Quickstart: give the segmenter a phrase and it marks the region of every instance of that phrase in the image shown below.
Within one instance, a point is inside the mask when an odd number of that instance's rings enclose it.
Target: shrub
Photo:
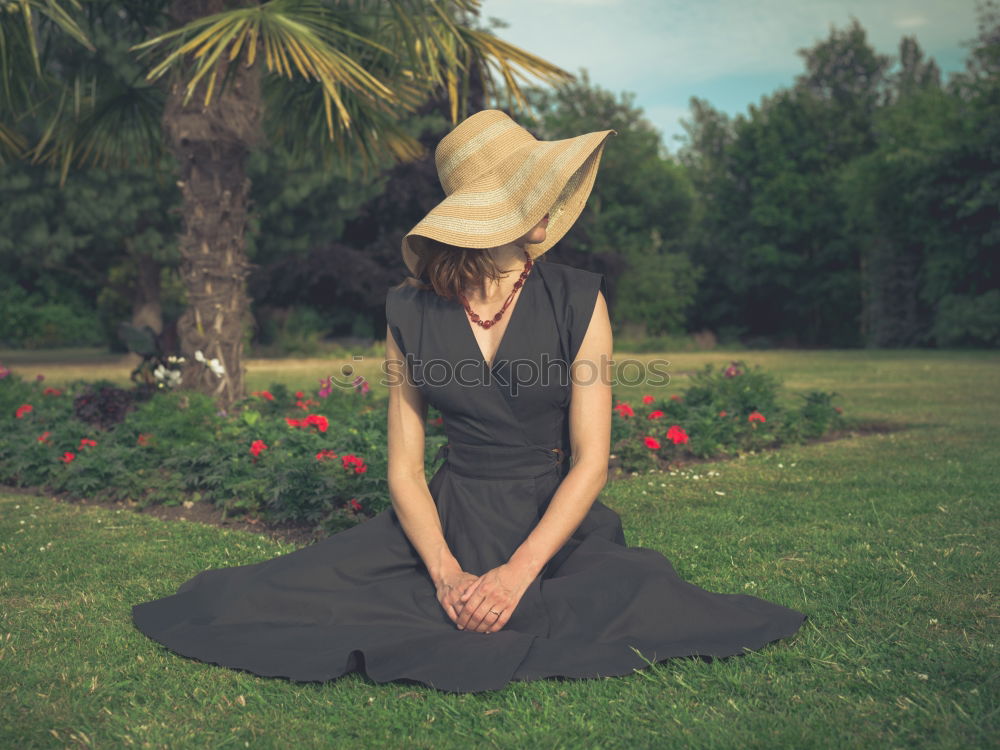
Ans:
[[[770,448],[819,436],[833,428],[845,425],[841,409],[832,403],[836,394],[815,391],[798,395],[805,401],[798,410],[783,409],[779,403],[780,380],[757,366],[750,370],[744,361],[736,361],[718,371],[710,364],[691,376],[691,384],[683,394],[675,394],[667,398],[644,397],[641,405],[618,403],[614,409],[612,427],[612,453],[618,457],[622,468],[627,471],[643,471],[663,467],[673,460],[731,455]]]

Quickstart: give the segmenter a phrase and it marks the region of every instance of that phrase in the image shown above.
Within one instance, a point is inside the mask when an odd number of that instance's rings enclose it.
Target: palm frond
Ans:
[[[23,154],[27,145],[27,140],[18,131],[15,126],[0,121],[0,167],[11,161],[20,158]]]
[[[349,127],[351,115],[338,92],[345,90],[361,92],[367,96],[391,101],[396,98],[395,93],[357,61],[351,53],[359,47],[366,47],[391,55],[391,51],[353,31],[343,22],[345,16],[314,0],[273,0],[258,6],[229,10],[198,19],[180,28],[153,38],[132,48],[146,53],[156,48],[166,49],[164,58],[149,71],[148,79],[155,80],[171,70],[190,62],[192,70],[185,89],[185,101],[189,100],[204,77],[209,76],[204,96],[206,106],[211,102],[218,62],[228,49],[227,61],[235,61],[245,56],[244,64],[253,64],[259,44],[263,49],[265,66],[268,72],[288,78],[299,77],[320,82],[324,95],[323,110],[326,114],[328,131],[331,138],[335,129],[333,111],[344,127]]]
[[[38,46],[39,28],[46,20],[57,27],[63,34],[67,35],[89,50],[94,50],[93,45],[69,9],[78,12],[82,9],[78,0],[8,0],[0,6],[0,75],[3,79],[5,91],[9,93],[11,83],[15,76],[29,75],[29,66],[35,77],[41,78],[43,64]]]
[[[266,128],[272,143],[279,143],[300,161],[315,160],[318,156],[327,167],[332,169],[335,164],[348,175],[357,170],[366,176],[400,161],[409,161],[426,155],[423,145],[406,131],[399,108],[371,101],[353,91],[344,89],[334,92],[350,116],[350,124],[345,126],[339,118],[334,120],[332,139],[327,130],[328,121],[322,108],[328,96],[320,82],[297,79],[290,81],[272,78],[264,81],[263,92],[265,103]],[[400,93],[403,98],[416,97],[409,108],[414,109],[424,100],[424,92],[418,88],[412,87]]]
[[[27,153],[33,160],[59,169],[61,182],[65,182],[69,170],[73,165],[120,166],[152,163],[164,153],[161,121],[163,106],[163,93],[151,86],[107,79],[83,81],[77,76],[71,84],[63,88],[38,141]]]

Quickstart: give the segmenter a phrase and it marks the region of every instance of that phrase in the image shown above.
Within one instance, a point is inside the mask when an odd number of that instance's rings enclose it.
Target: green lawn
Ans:
[[[375,685],[356,673],[326,684],[298,684],[209,665],[172,654],[132,627],[130,605],[169,593],[201,569],[258,562],[295,549],[259,536],[0,491],[0,747],[268,748],[303,747],[533,748],[654,747],[910,747],[963,748],[997,746],[997,538],[1000,354],[989,352],[884,351],[754,352],[667,354],[673,372],[741,358],[783,376],[789,390],[836,390],[847,415],[907,425],[905,430],[780,450],[730,462],[703,464],[678,474],[650,474],[610,483],[601,498],[622,515],[629,543],[661,550],[686,579],[712,591],[755,594],[810,614],[798,635],[753,653],[709,664],[696,660],[671,660],[629,676],[597,680],[513,683],[504,691],[454,696],[412,684]],[[337,362],[251,362],[250,388],[264,387],[276,380],[308,388]],[[39,366],[52,384],[81,375],[81,366]],[[33,375],[35,365],[4,361],[23,376]],[[359,370],[374,379],[379,364],[362,362]],[[617,391],[623,400],[643,395],[643,388]]]

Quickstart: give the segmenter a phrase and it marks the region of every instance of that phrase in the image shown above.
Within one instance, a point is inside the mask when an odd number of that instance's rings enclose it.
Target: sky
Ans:
[[[685,132],[679,120],[688,116],[691,96],[707,100],[713,107],[732,115],[744,113],[764,95],[791,84],[804,67],[798,49],[811,47],[828,37],[831,27],[846,29],[854,16],[866,31],[868,42],[878,53],[896,56],[902,36],[915,36],[925,55],[935,59],[946,81],[950,72],[963,70],[968,48],[965,44],[976,35],[976,0],[481,0],[481,23],[494,16],[510,25],[494,31],[501,38],[542,57],[577,75],[585,67],[592,83],[617,94],[626,91],[635,94],[634,104],[643,109],[646,117],[658,128],[668,149],[675,153]]]

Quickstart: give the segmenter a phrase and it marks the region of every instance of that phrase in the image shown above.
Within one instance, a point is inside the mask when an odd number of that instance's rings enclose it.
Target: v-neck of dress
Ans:
[[[466,311],[460,300],[456,300],[453,309],[457,310],[457,314],[461,316],[466,334],[471,341],[472,350],[477,353],[480,366],[484,366],[491,370],[498,361],[502,361],[501,357],[508,335],[520,317],[518,313],[521,306],[522,297],[528,293],[529,288],[533,286],[532,279],[537,273],[537,261],[529,273],[524,283],[512,301],[506,312],[508,316],[507,325],[495,351],[491,362],[487,362],[475,334],[474,328],[475,324],[469,319]]]

